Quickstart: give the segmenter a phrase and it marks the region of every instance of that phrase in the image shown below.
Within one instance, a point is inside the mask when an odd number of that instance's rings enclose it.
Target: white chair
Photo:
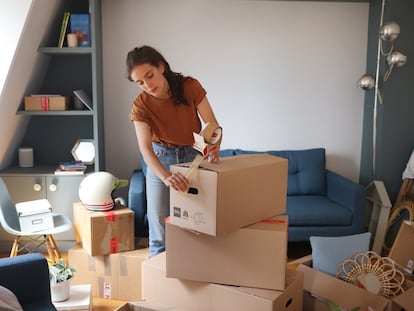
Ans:
[[[52,213],[54,223],[54,227],[50,229],[34,232],[25,232],[21,231],[19,220],[15,205],[11,198],[8,190],[2,178],[0,178],[0,222],[5,231],[10,234],[15,236],[14,242],[10,253],[10,257],[16,256],[23,253],[28,253],[39,252],[43,246],[46,246],[49,262],[54,263],[58,261],[61,257],[60,253],[53,237],[53,234],[61,233],[70,230],[72,227],[72,222],[66,215],[62,214]]]

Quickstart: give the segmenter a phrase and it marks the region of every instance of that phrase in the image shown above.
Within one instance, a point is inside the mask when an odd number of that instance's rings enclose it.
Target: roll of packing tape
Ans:
[[[193,132],[194,140],[193,148],[201,152],[202,156],[198,154],[191,164],[189,170],[187,171],[186,178],[190,180],[191,176],[201,163],[208,155],[209,150],[209,146],[213,146],[219,144],[222,138],[222,128],[218,124],[212,123],[207,123],[205,127],[199,134]]]
[[[209,146],[213,146],[220,143],[222,138],[222,128],[218,125],[214,123],[207,123],[205,127],[199,134],[193,132],[194,141],[193,148],[202,153],[205,158],[208,154],[209,150]]]
[[[205,142],[211,145],[214,145],[220,142],[222,137],[222,128],[218,125],[214,123],[207,123],[205,127],[200,133],[200,135],[204,137]]]

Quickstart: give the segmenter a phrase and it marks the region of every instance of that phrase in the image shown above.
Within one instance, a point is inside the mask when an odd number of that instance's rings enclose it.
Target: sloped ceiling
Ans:
[[[37,53],[38,48],[49,34],[51,25],[57,10],[65,0],[32,0],[24,27],[23,28],[9,72],[5,82],[0,100],[0,169],[3,169],[15,161],[17,157],[17,149],[21,141],[29,119],[25,116],[16,115],[16,111],[24,96],[37,88],[38,84],[44,79],[42,75],[47,65],[47,57]]]

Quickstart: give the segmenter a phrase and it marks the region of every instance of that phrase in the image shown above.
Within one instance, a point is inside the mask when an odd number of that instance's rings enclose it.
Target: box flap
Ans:
[[[327,299],[332,301],[343,307],[351,309],[357,307],[361,307],[361,310],[365,310],[368,306],[376,310],[385,310],[389,302],[389,300],[384,297],[371,293],[368,291],[319,271],[316,270],[301,263],[296,270],[304,272],[304,290],[311,293],[315,298],[324,300]]]
[[[51,205],[47,199],[38,199],[40,200],[35,200],[22,202],[18,203],[15,204],[16,210],[19,216],[25,216],[43,213],[51,212],[52,208],[51,209]]]

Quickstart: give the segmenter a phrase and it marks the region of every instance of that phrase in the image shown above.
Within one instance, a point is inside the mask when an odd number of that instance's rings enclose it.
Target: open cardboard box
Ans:
[[[356,307],[361,307],[361,311],[365,311],[369,307],[376,311],[398,311],[402,310],[409,311],[414,311],[414,288],[412,282],[407,281],[409,289],[402,294],[391,300],[379,295],[372,293],[367,290],[341,280],[325,273],[319,271],[312,268],[312,256],[310,255],[288,263],[298,265],[297,270],[304,273],[304,300],[303,298],[304,311],[329,311],[330,309],[324,300],[330,300],[350,310]]]
[[[409,221],[403,221],[394,242],[391,249],[389,256],[392,259],[403,269],[408,273],[412,274],[414,270],[414,247],[406,247],[414,245],[414,224]]]

